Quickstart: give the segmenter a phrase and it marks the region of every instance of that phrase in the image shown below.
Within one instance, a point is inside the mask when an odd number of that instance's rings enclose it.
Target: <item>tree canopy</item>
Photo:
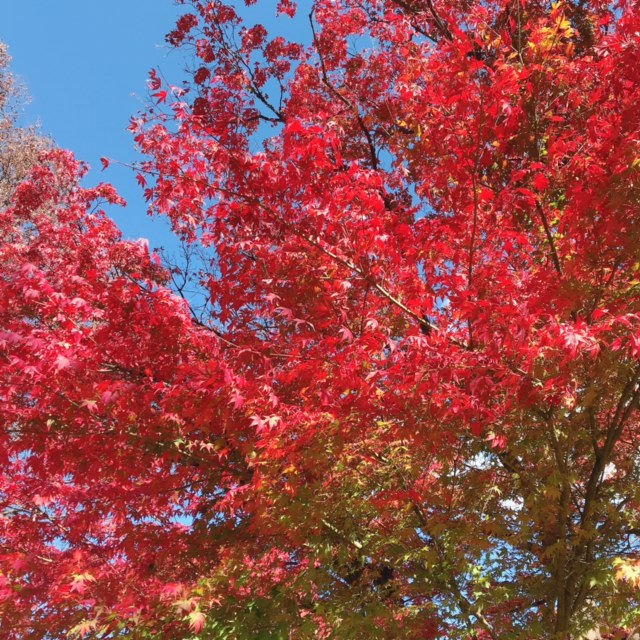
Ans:
[[[27,100],[26,93],[23,86],[16,79],[9,69],[11,59],[6,45],[0,41],[0,206],[5,207],[9,204],[12,193],[17,184],[26,177],[37,160],[38,154],[50,146],[50,141],[40,133],[36,127],[19,127],[18,122],[21,108]]]
[[[135,169],[152,211],[169,218],[186,251],[181,265],[165,264],[142,242],[125,241],[99,207],[120,201],[112,186],[81,187],[84,168],[67,151],[48,152],[0,213],[0,416],[0,629],[6,638],[92,638],[491,639],[627,637],[640,622],[640,420],[640,110],[640,8],[632,2],[511,0],[317,0],[310,4],[279,1],[279,17],[300,29],[296,42],[241,19],[251,11],[220,1],[191,0],[167,40],[190,59],[189,72],[178,86],[150,72],[151,105],[130,123],[145,160]]]

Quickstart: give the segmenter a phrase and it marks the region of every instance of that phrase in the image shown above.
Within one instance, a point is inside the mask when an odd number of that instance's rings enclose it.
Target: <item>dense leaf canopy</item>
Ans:
[[[640,622],[640,422],[640,35],[640,11],[628,1],[324,0],[278,3],[279,21],[300,32],[298,42],[242,20],[237,8],[220,1],[192,0],[167,40],[189,56],[191,72],[177,87],[151,72],[152,104],[130,124],[145,158],[137,173],[153,212],[168,216],[185,249],[180,265],[164,265],[143,243],[125,242],[100,210],[100,200],[119,201],[112,187],[81,188],[82,167],[64,152],[49,153],[0,214],[0,438],[0,630],[5,638],[62,638],[67,633],[93,638],[436,639],[580,638],[590,630],[621,638]]]

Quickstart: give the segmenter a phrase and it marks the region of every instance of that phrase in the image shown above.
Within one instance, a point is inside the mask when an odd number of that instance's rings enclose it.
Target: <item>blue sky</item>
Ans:
[[[156,66],[177,85],[182,78],[185,61],[182,52],[171,50],[163,41],[184,8],[174,5],[173,0],[1,0],[0,5],[0,39],[8,44],[13,59],[11,68],[26,84],[32,100],[24,115],[24,122],[39,121],[43,132],[51,135],[59,146],[73,151],[77,157],[88,162],[93,168],[87,181],[91,185],[103,180],[113,183],[129,204],[128,208],[109,211],[128,238],[147,237],[153,247],[171,243],[165,222],[146,215],[146,206],[131,171],[114,165],[101,174],[99,158],[103,156],[127,162],[136,158],[131,134],[126,130],[130,117],[143,107],[147,95],[146,82],[148,70]],[[266,0],[251,7],[251,21],[271,22],[275,11],[275,0]]]
[[[130,171],[116,166],[101,174],[99,158],[105,156],[130,162],[135,156],[131,134],[126,129],[130,117],[141,108],[147,94],[146,85],[147,71],[155,65],[173,75],[179,73],[183,62],[179,53],[171,52],[164,42],[164,36],[171,28],[180,11],[171,0],[56,0],[9,0],[0,3],[0,39],[9,44],[13,70],[25,83],[32,99],[24,117],[25,121],[39,121],[43,132],[50,134],[58,145],[71,150],[94,168],[87,181],[90,185],[103,180],[111,181],[131,205],[125,209],[109,210],[127,237],[148,237],[154,247],[165,243],[168,237],[163,222],[147,217],[145,203]]]

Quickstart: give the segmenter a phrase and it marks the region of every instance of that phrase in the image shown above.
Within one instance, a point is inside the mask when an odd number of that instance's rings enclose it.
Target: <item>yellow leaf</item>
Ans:
[[[628,583],[635,587],[640,587],[640,561],[630,561],[619,558],[613,562],[616,569],[615,577],[617,581],[623,581]]]

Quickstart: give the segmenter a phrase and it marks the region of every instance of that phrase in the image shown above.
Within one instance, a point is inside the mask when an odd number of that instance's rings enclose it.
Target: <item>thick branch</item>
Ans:
[[[553,264],[555,269],[559,275],[562,275],[562,269],[558,254],[555,245],[552,233],[542,206],[541,206],[540,202],[536,202],[536,210],[541,220],[550,250]]]

